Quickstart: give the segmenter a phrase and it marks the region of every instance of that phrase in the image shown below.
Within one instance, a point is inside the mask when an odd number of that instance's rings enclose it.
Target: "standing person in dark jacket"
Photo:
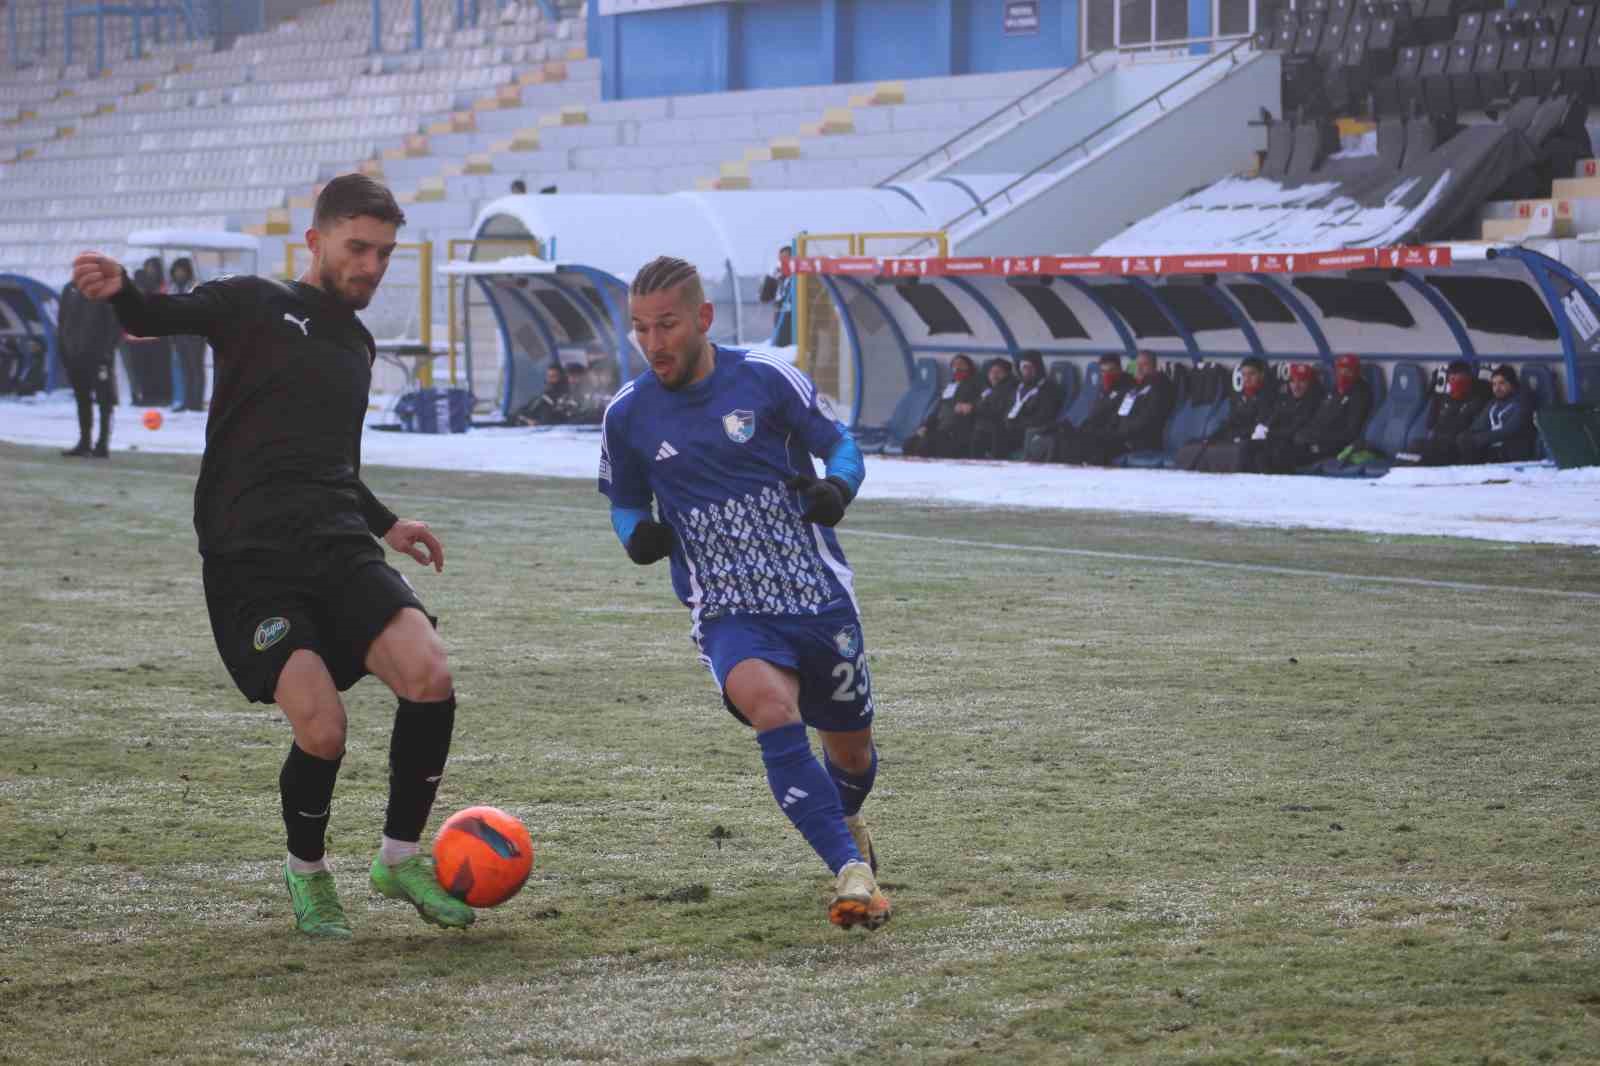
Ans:
[[[87,251],[73,262],[73,279],[89,299],[110,300],[125,328],[140,335],[204,334],[215,352],[217,377],[194,504],[206,599],[219,652],[242,693],[251,701],[278,704],[295,735],[278,780],[289,847],[284,869],[297,929],[311,935],[347,938],[352,934],[324,856],[333,786],[345,751],[346,713],[339,694],[370,671],[399,697],[389,749],[389,799],[381,846],[369,879],[378,894],[411,902],[426,921],[457,928],[472,924],[472,909],[444,891],[418,845],[445,767],[457,707],[444,647],[412,586],[389,566],[376,540],[442,571],[443,546],[423,522],[397,519],[359,479],[361,437],[376,345],[354,312],[368,305],[387,269],[404,215],[389,190],[366,176],[351,174],[330,181],[316,200],[313,225],[305,235],[312,263],[301,279],[287,284],[249,275],[213,280],[182,296],[143,294],[114,259]]]
[[[1246,442],[1246,450],[1251,454],[1246,460],[1255,470],[1265,473],[1293,473],[1295,468],[1295,437],[1314,420],[1323,403],[1325,393],[1311,364],[1299,363],[1291,365],[1286,395],[1278,398],[1268,423],[1265,439]]]
[[[1006,417],[1015,399],[1019,384],[1009,360],[997,357],[985,364],[985,375],[989,384],[981,394],[974,411],[974,424],[969,455],[974,458],[990,458],[993,454]]]
[[[1337,455],[1347,446],[1359,439],[1372,410],[1372,391],[1362,376],[1360,358],[1352,354],[1345,354],[1335,360],[1335,390],[1326,396],[1311,422],[1295,434],[1293,460],[1296,469]]]
[[[204,337],[193,335],[180,335],[173,338],[173,378],[174,384],[173,411],[204,411],[206,341]],[[170,291],[174,294],[185,294],[193,290],[196,280],[192,261],[185,256],[174,261],[169,271]]]
[[[76,399],[80,434],[77,446],[62,453],[71,457],[91,456],[108,458],[112,411],[118,399],[114,368],[115,351],[122,331],[114,312],[107,304],[89,299],[70,281],[61,293],[58,314],[58,346]],[[97,403],[99,408],[99,440],[90,448],[93,409]]]
[[[1532,418],[1532,403],[1526,392],[1521,389],[1517,373],[1512,365],[1504,364],[1495,369],[1491,378],[1493,399],[1481,409],[1469,429],[1456,437],[1456,444],[1460,461],[1469,464],[1529,460],[1536,456],[1536,438]]]
[[[1397,462],[1434,466],[1451,465],[1461,461],[1456,438],[1468,431],[1489,400],[1467,361],[1457,360],[1449,364],[1446,373],[1445,391],[1435,394],[1429,403],[1424,430],[1409,441],[1407,451],[1396,456]]]
[[[1061,423],[1054,428],[1056,438],[1052,456],[1059,462],[1100,464],[1106,462],[1117,446],[1114,435],[1119,418],[1119,413],[1133,388],[1133,381],[1122,371],[1122,357],[1108,352],[1099,359],[1099,394],[1089,412],[1080,424]]]
[[[1060,387],[1048,376],[1041,353],[1029,349],[1019,356],[1020,378],[1012,403],[998,429],[992,452],[994,458],[1010,459],[1022,448],[1029,429],[1043,428],[1055,423],[1062,400]]]
[[[1225,473],[1257,471],[1259,449],[1249,445],[1266,440],[1275,401],[1274,394],[1266,388],[1266,363],[1253,355],[1242,362],[1239,369],[1240,389],[1232,398],[1228,417],[1208,438],[1187,443],[1180,448],[1176,460],[1178,469]]]
[[[131,401],[135,406],[166,406],[172,402],[172,347],[168,337],[146,337],[130,332],[125,339],[125,359],[130,383]],[[161,258],[152,256],[146,259],[132,277],[132,283],[142,294],[151,295],[162,293],[166,286]]]
[[[965,354],[956,354],[951,361],[951,380],[947,383],[935,408],[923,423],[905,441],[903,449],[905,455],[935,458],[964,458],[969,452],[977,402],[981,397],[985,382],[978,374],[973,360]]]

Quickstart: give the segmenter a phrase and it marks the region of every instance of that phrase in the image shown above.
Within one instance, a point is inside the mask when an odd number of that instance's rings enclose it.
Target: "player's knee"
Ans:
[[[741,707],[741,711],[757,732],[763,732],[801,721],[798,707],[778,696],[765,696],[750,701],[750,707]]]
[[[321,759],[332,760],[337,759],[345,752],[346,738],[346,722],[343,713],[318,715],[295,730],[295,743],[309,754]]]
[[[861,743],[829,744],[827,748],[828,759],[846,773],[855,774],[865,774],[872,766],[872,746],[870,740]]]
[[[430,648],[412,658],[402,670],[396,693],[399,698],[414,702],[436,702],[447,698],[453,693],[453,678],[446,655],[441,648]]]

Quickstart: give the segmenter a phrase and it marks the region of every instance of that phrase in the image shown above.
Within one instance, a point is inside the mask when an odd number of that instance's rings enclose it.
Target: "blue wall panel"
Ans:
[[[845,60],[841,81],[867,81],[938,76],[950,72],[941,68],[938,54],[941,35],[936,26],[937,12],[948,6],[935,0],[851,0],[840,4],[841,51]]]
[[[732,82],[734,88],[763,88],[821,84],[831,81],[831,72],[825,64],[822,11],[818,0],[770,0],[770,2],[733,5],[734,20]]]
[[[956,13],[958,31],[957,68],[960,73],[986,73],[1024,69],[1067,66],[1076,61],[1076,4],[1071,5],[1071,35],[1072,53],[1068,52],[1066,0],[1041,0],[1039,7],[1040,30],[1035,34],[1008,36],[1003,33],[1004,0],[957,0]]]
[[[616,58],[619,95],[625,99],[711,92],[728,87],[728,4],[713,4],[639,13],[616,17],[618,35]]]

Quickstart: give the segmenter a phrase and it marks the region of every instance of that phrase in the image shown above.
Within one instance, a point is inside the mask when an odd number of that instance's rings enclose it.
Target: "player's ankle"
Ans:
[[[331,872],[331,868],[328,863],[325,855],[319,859],[310,861],[302,859],[289,852],[287,856],[288,868],[297,875],[305,876],[321,872]]]
[[[390,867],[396,866],[419,853],[419,843],[415,841],[410,842],[397,840],[386,835],[382,837],[379,855],[379,861]]]

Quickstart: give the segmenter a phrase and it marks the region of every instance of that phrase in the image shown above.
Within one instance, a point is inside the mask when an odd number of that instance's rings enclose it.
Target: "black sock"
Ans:
[[[109,439],[111,434],[112,410],[111,405],[102,405],[100,409],[98,446],[104,448],[109,446]],[[87,441],[87,417],[83,416],[79,419],[85,425],[85,441]]]
[[[287,831],[289,853],[306,862],[315,862],[323,858],[325,851],[325,835],[330,816],[332,794],[342,758],[327,760],[309,754],[293,744],[280,773],[280,788],[283,816]]]
[[[80,432],[79,445],[87,449],[91,444],[93,406],[91,397],[80,395],[77,399],[77,410]]]
[[[448,755],[455,717],[456,701],[452,695],[443,700],[432,702],[399,701],[390,747],[390,788],[384,835],[398,841],[413,842],[419,841],[432,808]]]

